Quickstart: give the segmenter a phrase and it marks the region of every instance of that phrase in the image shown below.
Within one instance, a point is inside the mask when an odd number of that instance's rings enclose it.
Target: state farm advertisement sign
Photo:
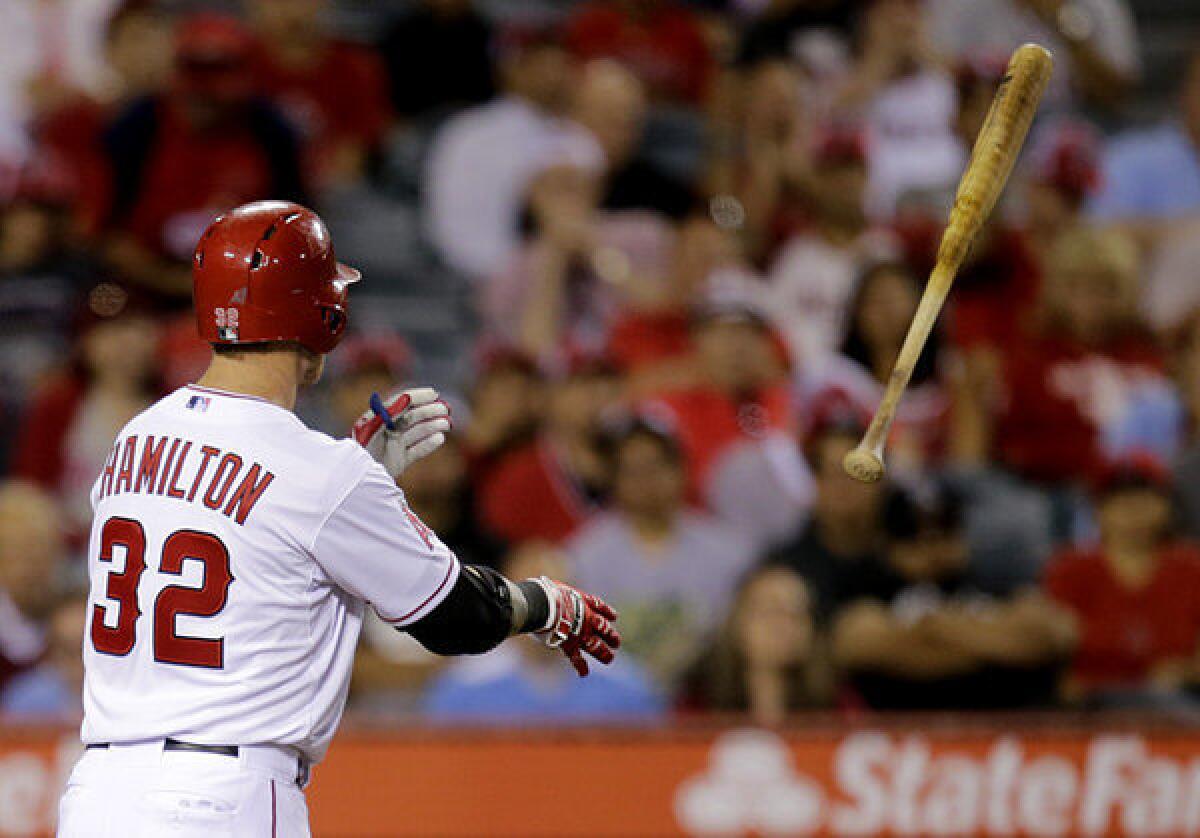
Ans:
[[[783,732],[733,728],[560,731],[381,730],[351,729],[339,737],[309,790],[314,835],[320,838],[369,838],[373,836],[765,836],[900,835],[923,836],[1200,836],[1200,731],[1155,729],[1134,724],[1088,730],[1003,722],[954,726],[923,719],[876,729],[807,725]],[[69,730],[15,734],[0,728],[0,836],[51,835],[56,798],[78,749]]]
[[[1033,745],[1011,735],[985,743],[935,744],[921,734],[892,735],[870,731],[848,735],[832,748],[828,770],[809,775],[797,769],[792,759],[810,764],[810,755],[803,749],[793,752],[781,738],[769,733],[748,731],[726,734],[714,742],[708,772],[683,782],[675,799],[679,824],[692,834],[839,835],[1107,835],[1168,836],[1200,834],[1200,756],[1158,754],[1139,736],[1095,736],[1083,747]]]

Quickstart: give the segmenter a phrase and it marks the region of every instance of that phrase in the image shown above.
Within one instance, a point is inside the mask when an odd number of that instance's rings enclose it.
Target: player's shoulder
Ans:
[[[333,477],[341,476],[353,483],[358,482],[376,463],[363,447],[350,437],[335,437],[320,430],[304,427],[298,434],[294,442],[297,447],[296,452],[314,469]]]

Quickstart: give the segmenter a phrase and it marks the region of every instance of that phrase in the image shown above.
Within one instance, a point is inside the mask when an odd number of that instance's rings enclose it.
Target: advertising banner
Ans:
[[[733,727],[665,730],[513,731],[349,730],[339,737],[308,789],[314,835],[335,838],[414,835],[429,836],[907,835],[926,836],[1200,835],[1200,731],[1147,728],[1061,729],[1041,724],[1024,726],[931,724],[927,721],[878,727],[773,731]],[[0,836],[49,835],[58,792],[78,750],[73,731],[5,732],[0,728]]]

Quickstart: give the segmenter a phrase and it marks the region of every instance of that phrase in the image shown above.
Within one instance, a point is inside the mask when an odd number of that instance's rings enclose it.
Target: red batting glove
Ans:
[[[583,652],[604,664],[611,663],[620,644],[620,636],[613,623],[618,617],[617,612],[600,598],[580,591],[573,587],[543,576],[537,580],[546,592],[550,603],[551,613],[547,628],[537,633],[549,647],[561,649],[581,677],[588,676],[589,668]]]

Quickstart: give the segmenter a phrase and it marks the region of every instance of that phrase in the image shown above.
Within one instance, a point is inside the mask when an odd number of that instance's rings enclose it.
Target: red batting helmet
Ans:
[[[216,218],[202,235],[193,257],[194,302],[200,338],[211,343],[229,345],[274,342],[294,342],[317,354],[326,354],[337,345],[346,327],[348,286],[361,278],[358,271],[336,261],[330,234],[321,219],[314,212],[296,204],[280,201],[259,201],[242,206]]]

